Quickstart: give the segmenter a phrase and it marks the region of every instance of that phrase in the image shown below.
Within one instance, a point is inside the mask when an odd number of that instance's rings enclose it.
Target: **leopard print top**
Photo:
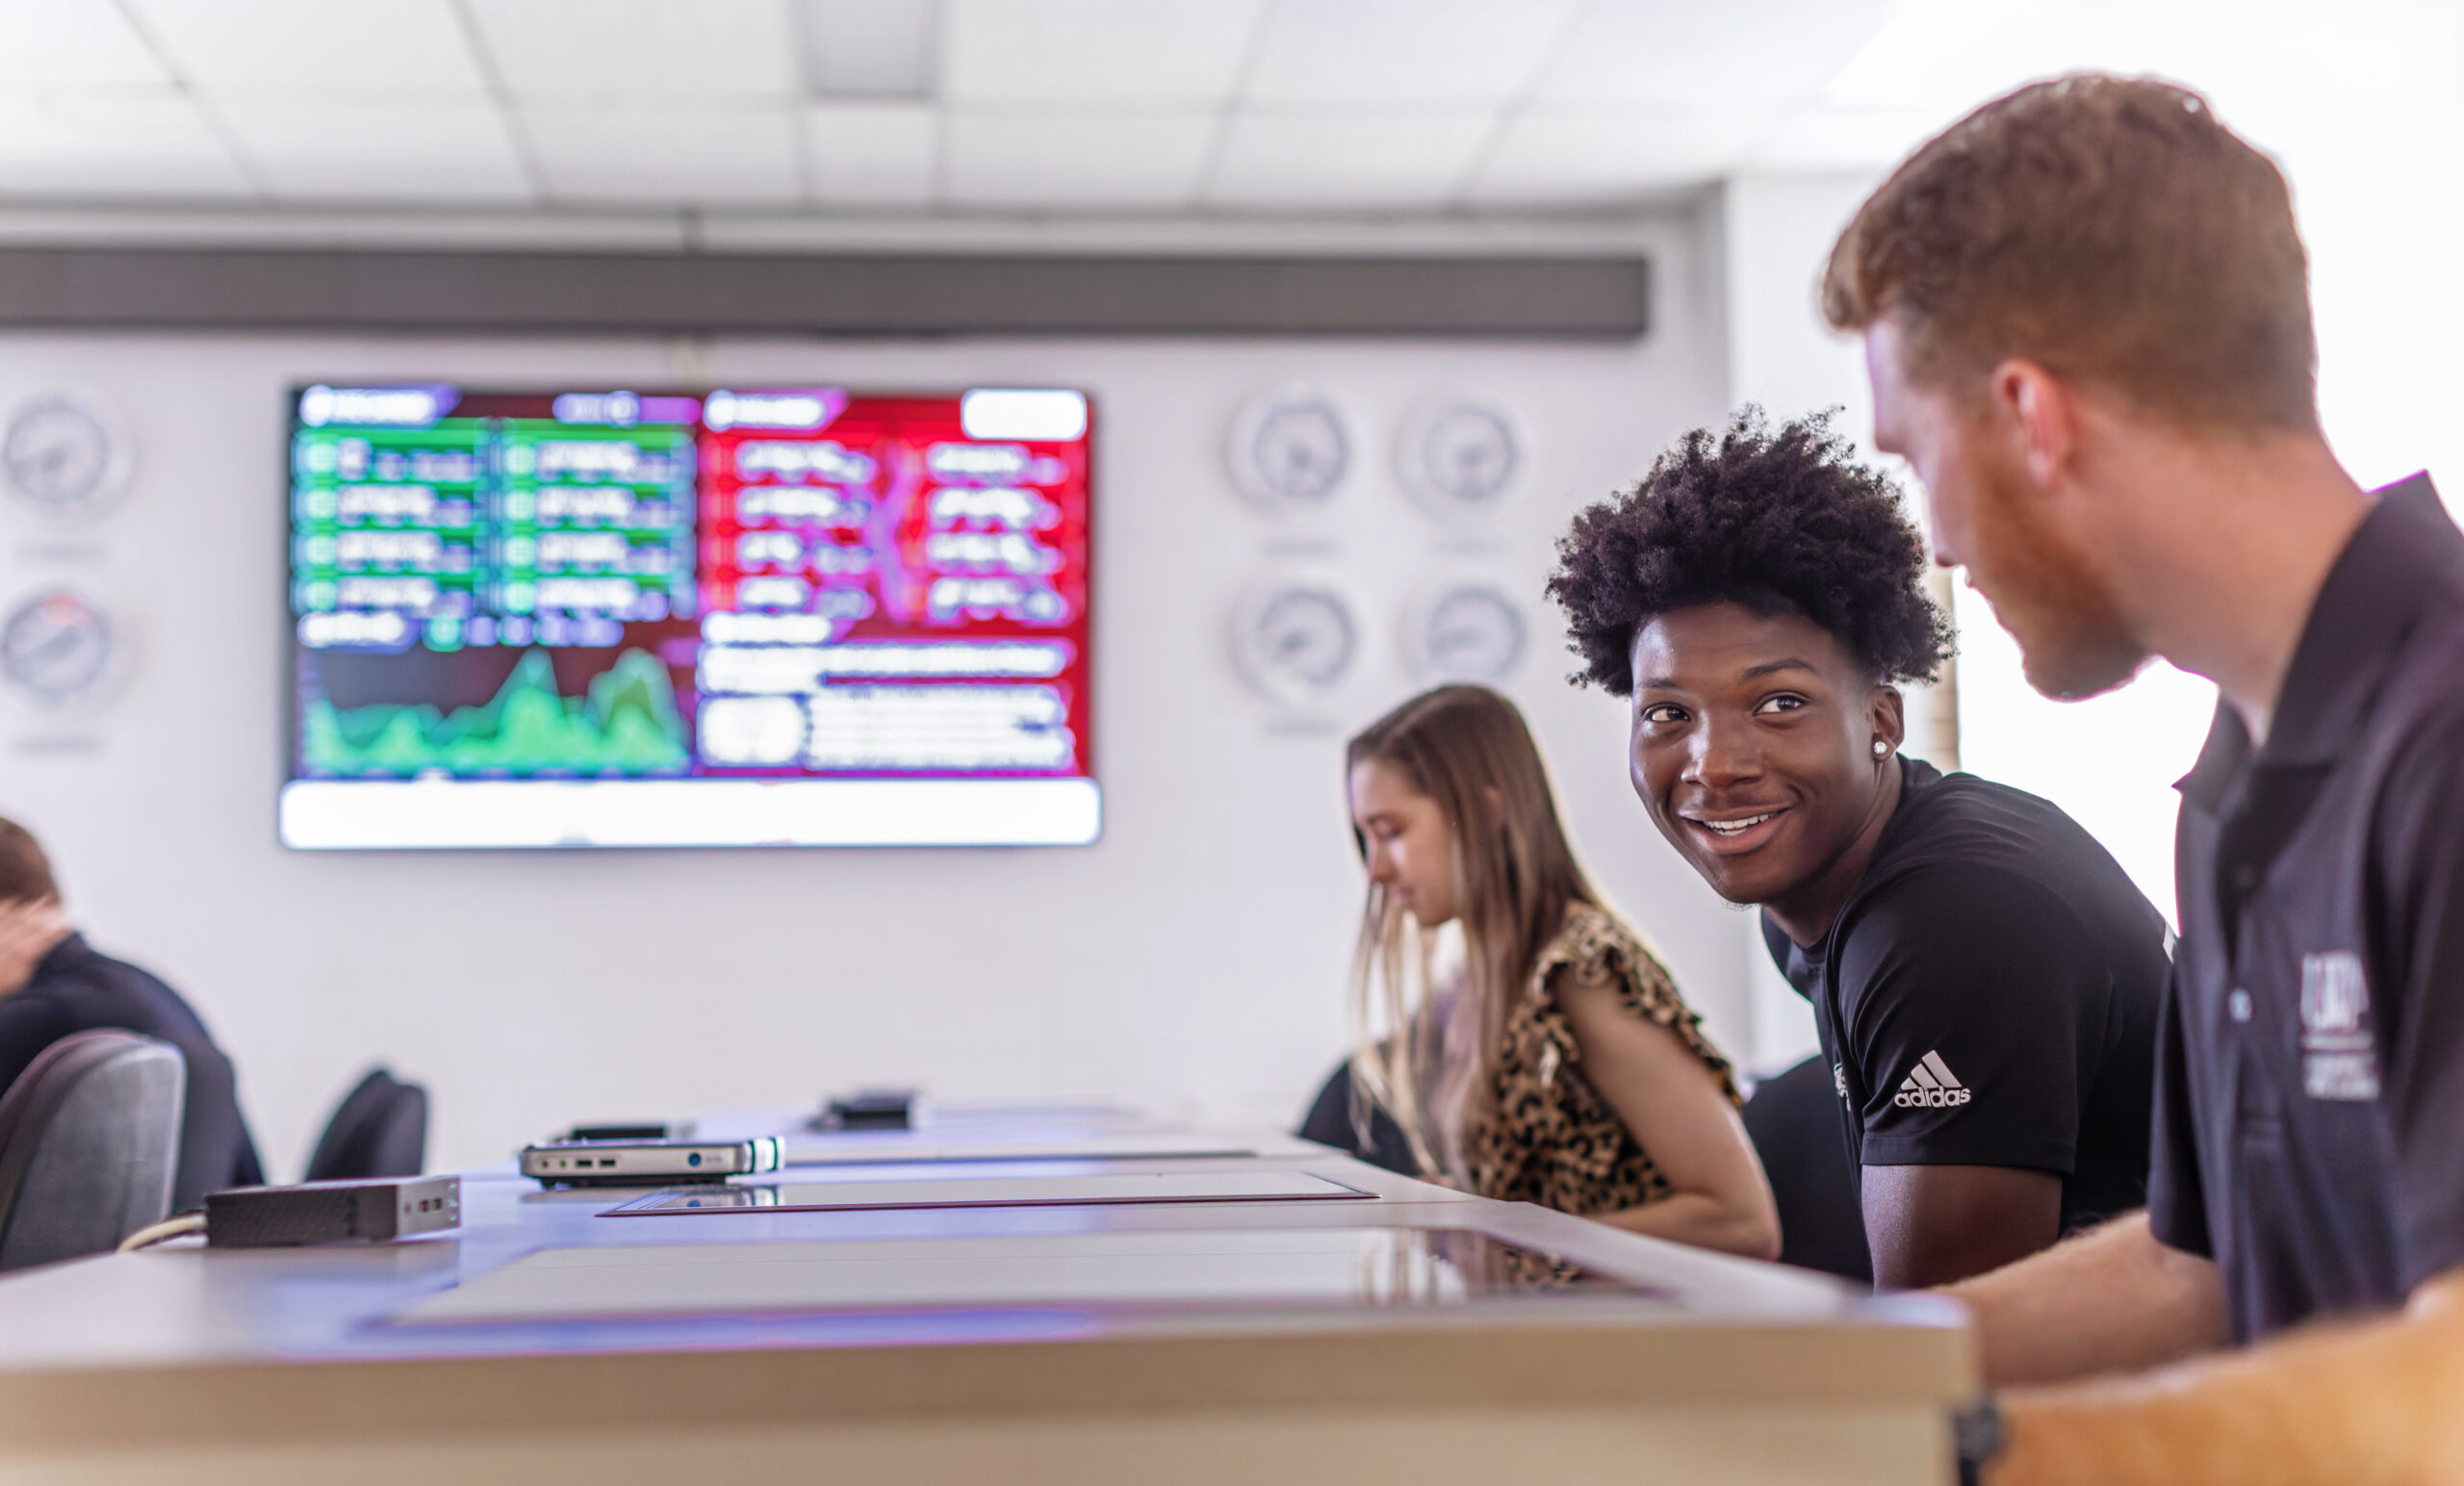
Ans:
[[[1740,1102],[1730,1064],[1701,1032],[1700,1016],[1684,1003],[1668,973],[1629,928],[1599,908],[1579,903],[1570,908],[1564,926],[1539,957],[1518,1003],[1508,1012],[1494,1079],[1496,1114],[1467,1128],[1462,1152],[1474,1191],[1492,1199],[1532,1202],[1583,1217],[1650,1204],[1673,1190],[1643,1146],[1579,1072],[1579,1045],[1554,993],[1557,975],[1616,984],[1626,1009],[1673,1032],[1715,1073],[1732,1102]]]

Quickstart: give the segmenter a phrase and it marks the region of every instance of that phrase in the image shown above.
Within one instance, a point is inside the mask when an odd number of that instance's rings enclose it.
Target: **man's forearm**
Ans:
[[[1976,1316],[1988,1382],[1997,1386],[2056,1382],[2156,1366],[2221,1345],[2228,1337],[2221,1288],[2210,1262],[2170,1248],[2154,1239],[2143,1213],[2119,1219],[1998,1270],[1950,1287],[1943,1293],[1969,1305]]]
[[[2144,1377],[2026,1392],[2004,1398],[2008,1448],[1985,1477],[1989,1486],[2426,1486],[2464,1479],[2464,1271],[2455,1271],[2424,1288],[2405,1313],[2379,1320],[2287,1337],[2228,1357],[2200,1360]]]

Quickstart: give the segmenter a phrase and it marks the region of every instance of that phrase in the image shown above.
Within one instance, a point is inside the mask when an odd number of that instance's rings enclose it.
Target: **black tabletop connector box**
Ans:
[[[663,1122],[618,1122],[595,1124],[577,1124],[557,1140],[563,1142],[611,1140],[654,1140],[690,1138],[693,1132],[692,1122],[686,1121],[680,1125]]]
[[[380,1242],[459,1226],[459,1176],[431,1176],[314,1182],[295,1186],[244,1188],[207,1194],[204,1204],[207,1243],[212,1247],[293,1246],[355,1242]]]
[[[822,1112],[808,1122],[808,1129],[854,1132],[912,1129],[916,1092],[909,1089],[870,1089],[828,1098]]]

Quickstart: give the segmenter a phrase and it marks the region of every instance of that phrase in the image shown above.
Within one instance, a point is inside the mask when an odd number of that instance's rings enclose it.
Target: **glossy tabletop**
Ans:
[[[1435,1410],[1458,1428],[1480,1410],[1573,1411],[1591,1423],[1717,1444],[1702,1411],[1774,1414],[1764,1445],[1814,1421],[1875,1430],[1877,1459],[1904,1460],[1917,1424],[1972,1386],[1971,1345],[1955,1308],[1917,1298],[1876,1300],[1815,1275],[1683,1249],[1528,1205],[1498,1203],[1397,1176],[1285,1136],[1172,1130],[1108,1115],[1019,1114],[897,1135],[810,1135],[776,1115],[741,1112],[705,1117],[699,1135],[791,1132],[786,1190],[899,1200],[898,1184],[999,1191],[1014,1187],[1254,1172],[1273,1191],[1337,1184],[1366,1198],[783,1211],[757,1206],[609,1217],[641,1191],[547,1191],[504,1168],[464,1174],[460,1229],[386,1245],[236,1252],[184,1243],[0,1278],[0,1479],[146,1479],[145,1462],[222,1463],[232,1479],[308,1476],[372,1439],[404,1479],[440,1464],[418,1451],[463,1450],[465,1477],[523,1479],[529,1452],[561,1439],[559,1459],[623,1476],[656,1460],[735,1453],[749,1470],[772,1448],[854,1467],[865,1442],[921,1430],[891,1454],[914,1479],[967,1478],[962,1439],[1076,1423],[1071,1439],[1097,1452],[1174,1417],[1262,1442],[1295,1417],[1360,1422]],[[1145,1454],[1154,1479],[1215,1479],[1194,1456],[1183,1471]],[[1053,1479],[1081,1476],[1096,1458],[1064,1453]]]

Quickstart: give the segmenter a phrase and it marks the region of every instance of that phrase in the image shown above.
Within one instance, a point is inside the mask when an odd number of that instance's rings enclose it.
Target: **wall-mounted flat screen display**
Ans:
[[[282,840],[300,849],[1088,843],[1100,826],[1091,747],[1090,405],[1081,392],[1032,387],[879,395],[827,388],[500,393],[439,385],[313,386],[294,392],[289,462],[290,760],[279,811]]]

